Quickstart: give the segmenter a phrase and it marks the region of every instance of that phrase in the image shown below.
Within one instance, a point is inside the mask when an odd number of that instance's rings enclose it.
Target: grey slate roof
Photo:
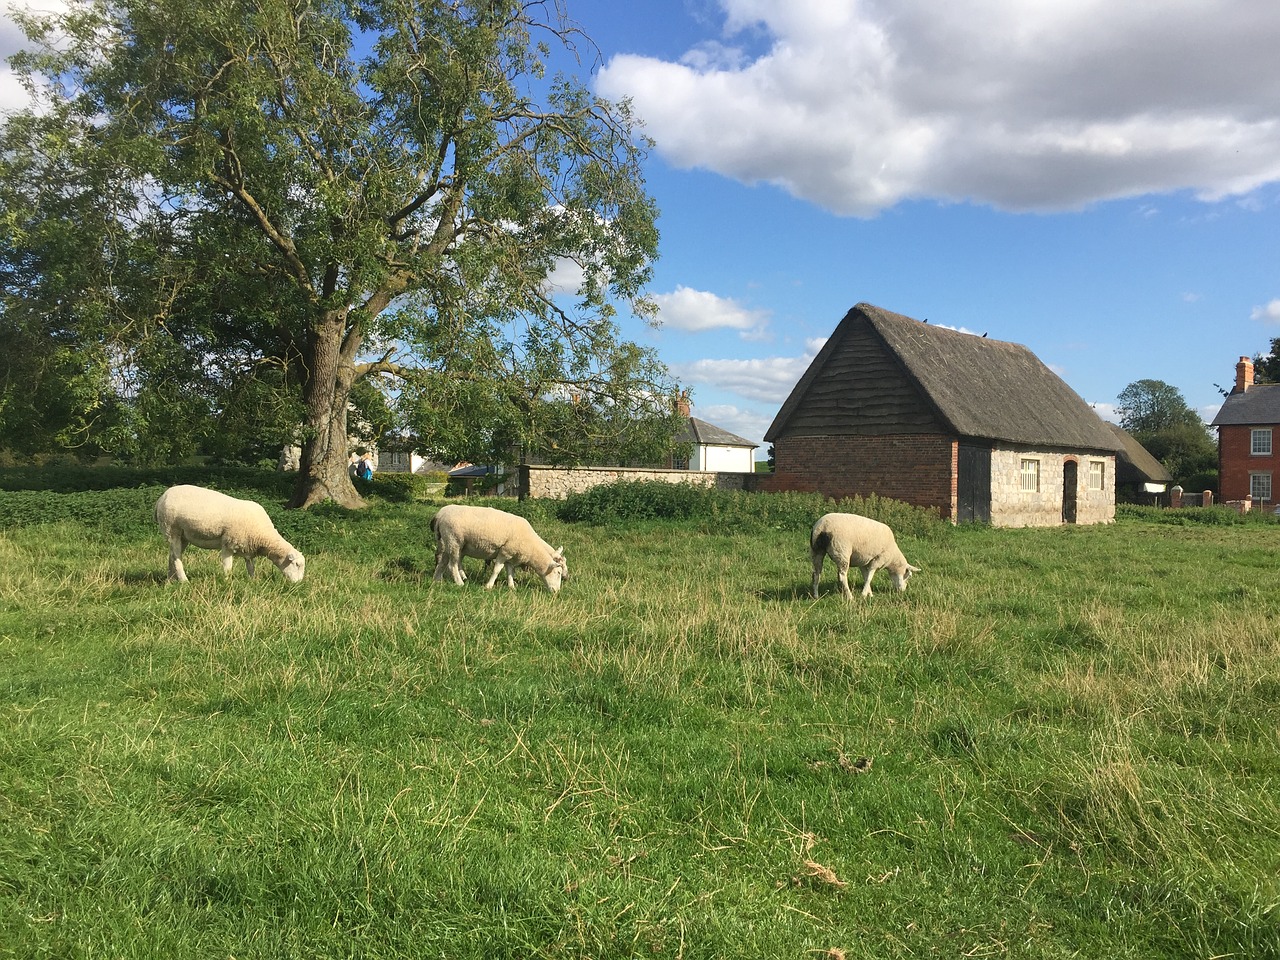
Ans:
[[[1025,346],[969,334],[926,323],[861,302],[846,315],[793,390],[764,437],[769,441],[781,433],[793,412],[803,401],[810,385],[821,376],[825,359],[834,353],[846,327],[866,320],[893,353],[907,376],[935,410],[941,422],[958,436],[1031,445],[1116,452],[1121,444],[1094,410]]]
[[[1234,425],[1257,425],[1280,424],[1280,384],[1255,384],[1246,391],[1229,395],[1212,422],[1211,426]]]
[[[755,448],[759,445],[695,417],[689,417],[686,425],[672,438],[677,442],[682,442],[718,446],[731,446]]]
[[[1117,454],[1116,469],[1116,480],[1120,483],[1172,483],[1172,475],[1152,454],[1126,431],[1117,424],[1107,423],[1121,445]]]

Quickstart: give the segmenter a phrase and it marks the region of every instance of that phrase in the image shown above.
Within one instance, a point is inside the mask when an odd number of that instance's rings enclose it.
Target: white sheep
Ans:
[[[253,577],[255,559],[263,555],[273,562],[290,582],[303,580],[306,559],[278,533],[262,505],[256,502],[234,498],[220,492],[192,485],[177,485],[167,489],[157,500],[154,511],[156,522],[170,546],[169,579],[186,583],[187,579],[181,557],[187,545],[220,550],[223,572],[230,575],[235,557],[244,557],[249,577]]]
[[[437,540],[434,581],[442,580],[446,571],[459,586],[466,579],[461,566],[462,557],[479,558],[493,566],[484,588],[491,589],[505,566],[509,588],[514,588],[513,568],[526,567],[537,573],[552,592],[557,592],[568,572],[562,548],[554,549],[538,536],[526,519],[497,509],[459,504],[448,504],[440,509],[432,519],[431,526]]]
[[[886,524],[858,515],[842,513],[829,513],[819,519],[811,530],[810,545],[813,565],[812,594],[817,599],[820,576],[827,555],[835,562],[840,587],[845,597],[851,599],[853,595],[848,582],[848,572],[851,565],[861,568],[864,578],[861,596],[871,596],[871,580],[878,569],[883,568],[892,574],[896,589],[903,592],[911,575],[921,569],[908,563],[897,545],[893,532]]]

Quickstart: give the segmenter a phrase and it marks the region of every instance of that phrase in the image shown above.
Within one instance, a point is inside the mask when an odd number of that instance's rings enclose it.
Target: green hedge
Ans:
[[[0,491],[45,491],[63,493],[157,486],[162,487],[185,483],[211,487],[228,492],[233,490],[252,491],[264,498],[287,500],[292,491],[295,474],[253,467],[192,465],[146,468],[114,466],[27,466],[0,468]]]
[[[1130,504],[1118,504],[1116,508],[1116,520],[1124,519],[1137,520],[1170,525],[1226,525],[1249,524],[1273,524],[1280,521],[1270,510],[1257,510],[1242,514],[1227,506],[1217,505],[1206,507],[1188,507],[1176,509]]]
[[[828,512],[856,513],[887,523],[900,535],[933,539],[947,536],[952,526],[940,518],[937,511],[918,508],[902,502],[874,495],[834,500],[815,494],[790,492],[776,493],[755,493],[714,489],[690,484],[643,480],[604,484],[560,501],[556,512],[563,521],[605,525],[641,521],[691,521],[717,530],[762,528],[808,530],[819,517]]]

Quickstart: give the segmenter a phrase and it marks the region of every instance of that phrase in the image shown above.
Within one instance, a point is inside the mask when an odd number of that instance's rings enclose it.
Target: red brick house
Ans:
[[[1008,527],[1107,522],[1114,520],[1117,438],[1091,407],[1025,347],[939,327],[862,303],[849,311],[794,388],[764,437],[774,445],[775,473],[761,478],[760,489],[819,492],[830,497],[876,494],[939,510],[942,517]]]
[[[1272,506],[1279,492],[1273,489],[1273,478],[1280,478],[1280,384],[1255,384],[1253,362],[1247,357],[1241,357],[1237,363],[1235,385],[1211,424],[1218,429],[1219,464],[1219,498],[1223,501],[1241,501],[1249,497],[1255,509]]]

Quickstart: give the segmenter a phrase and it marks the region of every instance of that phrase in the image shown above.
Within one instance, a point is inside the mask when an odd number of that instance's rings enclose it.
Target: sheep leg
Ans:
[[[170,550],[168,570],[170,581],[189,582],[181,558],[185,549],[185,545],[179,536],[170,541]]]
[[[441,581],[447,573],[456,584],[460,585],[464,582],[465,578],[460,565],[460,557],[454,557],[451,552],[438,546],[436,553],[436,564],[433,576],[433,581]]]
[[[232,572],[235,556],[230,550],[223,548],[220,553],[221,566],[225,576],[230,576]]]
[[[826,555],[824,551],[811,551],[813,570],[811,593],[814,599],[818,599],[819,595],[819,583]]]
[[[836,561],[838,581],[842,594],[847,599],[851,599],[853,594],[848,581],[849,561],[838,559]]]
[[[255,558],[246,555],[245,560],[248,577],[252,579],[254,577],[255,565]]]
[[[863,578],[863,586],[860,594],[864,597],[872,595],[871,585],[872,579],[878,567],[875,563],[869,563],[862,568]]]
[[[484,585],[485,589],[492,589],[498,577],[505,565],[501,559],[495,558],[493,561],[493,566],[492,571],[488,579]],[[514,587],[514,582],[509,571],[508,576],[511,586]]]

